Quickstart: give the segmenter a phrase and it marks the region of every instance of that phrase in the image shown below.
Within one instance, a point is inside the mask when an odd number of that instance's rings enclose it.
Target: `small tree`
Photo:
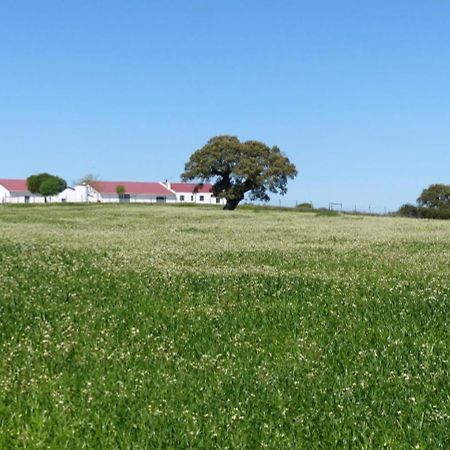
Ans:
[[[118,194],[119,198],[119,200],[122,200],[124,198],[126,191],[126,190],[125,186],[121,185],[117,185],[116,188],[116,193]]]
[[[41,194],[45,199],[46,204],[47,202],[47,197],[50,196],[56,195],[63,191],[68,186],[65,180],[57,176],[46,173],[41,173],[36,175],[32,175],[27,178],[27,184],[28,190],[32,193],[36,193]]]
[[[279,148],[275,146],[271,148],[259,141],[252,141],[240,142],[238,138],[224,135],[215,137],[209,140],[205,146],[193,153],[185,166],[185,171],[181,176],[183,180],[190,180],[199,179],[203,182],[213,180],[213,194],[217,197],[226,199],[225,209],[233,211],[243,199],[246,193],[250,192],[250,200],[270,201],[269,192],[276,193],[283,195],[287,192],[287,184],[288,178],[294,178],[297,174],[297,170],[287,157],[282,154]]]
[[[100,182],[98,175],[88,174],[80,178],[76,183],[76,184],[81,185],[88,185],[95,189],[97,189],[98,186]]]

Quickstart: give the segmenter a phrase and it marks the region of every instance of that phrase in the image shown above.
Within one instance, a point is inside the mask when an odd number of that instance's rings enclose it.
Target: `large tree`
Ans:
[[[63,191],[68,186],[65,180],[57,176],[46,173],[39,173],[41,174],[32,175],[27,178],[27,184],[28,190],[32,193],[38,193],[44,196],[46,203],[48,198],[46,197],[56,195]]]
[[[443,184],[432,184],[427,188],[423,190],[421,194],[417,200],[419,206],[428,208],[439,209],[443,209],[450,208],[450,186]]]
[[[213,193],[216,197],[225,198],[226,202],[224,209],[234,210],[248,191],[250,194],[250,200],[270,201],[269,192],[284,195],[287,191],[287,181],[297,176],[297,170],[287,157],[283,155],[278,147],[269,147],[260,141],[252,141],[240,142],[238,138],[233,136],[224,135],[211,138],[204,147],[194,152],[185,166],[185,170],[181,177],[185,181],[198,179],[202,182],[213,181]]]

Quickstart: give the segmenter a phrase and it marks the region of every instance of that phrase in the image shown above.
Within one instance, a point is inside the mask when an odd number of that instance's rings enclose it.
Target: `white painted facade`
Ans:
[[[167,196],[161,196],[146,194],[125,194],[124,198],[119,198],[118,194],[101,193],[97,193],[97,195],[89,197],[89,202],[104,203],[176,203],[177,201],[175,196],[171,197]]]
[[[215,204],[224,205],[227,200],[216,197],[210,193],[194,193],[187,191],[189,192],[175,192],[178,203],[184,203],[207,204]]]
[[[10,194],[8,190],[0,184],[0,203],[5,203],[6,201],[6,199]]]
[[[40,204],[45,203],[45,198],[41,196],[36,194],[26,193],[12,193],[5,199],[5,203],[14,204]],[[47,201],[50,202],[50,200],[48,197]]]
[[[2,199],[0,195],[0,203],[13,204],[42,204],[46,203],[45,197],[38,194],[34,194],[26,192],[22,193],[12,192],[11,194],[8,190],[8,194],[4,197]],[[58,203],[66,201],[58,196],[48,196],[47,199],[47,203]]]
[[[68,187],[56,197],[58,202],[76,203],[80,203],[95,202],[99,201],[99,194],[93,189],[87,185],[77,185],[74,187]]]
[[[176,183],[164,182],[163,185],[165,186],[175,194],[177,203],[192,203],[199,204],[222,205],[226,205],[226,200],[222,198],[215,197],[211,192],[207,192],[207,190],[201,189],[197,193],[195,190],[189,189],[190,183],[186,183],[187,189],[183,190],[181,186],[184,183]]]
[[[0,185],[0,203],[15,204],[36,204],[45,203],[45,198],[40,195],[27,192],[11,192],[6,189]],[[48,198],[47,201],[50,202],[50,198]]]

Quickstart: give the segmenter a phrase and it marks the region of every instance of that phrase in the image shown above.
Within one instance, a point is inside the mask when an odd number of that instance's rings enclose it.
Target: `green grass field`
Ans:
[[[334,449],[450,449],[450,222],[350,216],[324,217],[292,211],[241,209],[231,214],[214,208],[128,205],[0,207],[0,448],[103,449],[211,448]]]

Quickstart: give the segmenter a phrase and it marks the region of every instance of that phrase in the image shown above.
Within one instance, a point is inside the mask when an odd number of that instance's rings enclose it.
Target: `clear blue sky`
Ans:
[[[53,172],[71,181],[91,172],[105,179],[154,180],[177,179],[189,155],[216,134],[230,134],[279,146],[297,166],[300,176],[289,184],[289,194],[280,200],[286,205],[312,200],[316,206],[327,206],[329,201],[342,202],[345,209],[395,209],[404,202],[414,202],[423,187],[435,182],[450,183],[450,2],[441,0],[317,1],[215,0],[72,0],[1,0],[0,5],[0,177],[24,177],[39,171]]]

